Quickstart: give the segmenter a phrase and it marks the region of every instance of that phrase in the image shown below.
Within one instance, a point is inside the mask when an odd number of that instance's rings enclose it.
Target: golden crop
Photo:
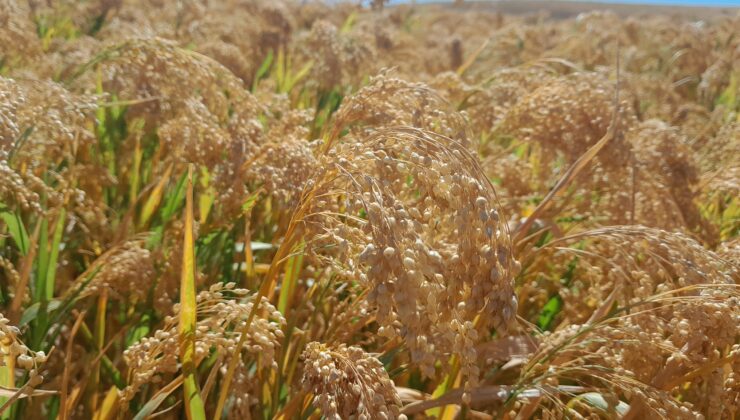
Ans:
[[[503,13],[492,5],[383,7],[284,0],[0,0],[0,417],[80,419],[176,418],[381,419],[423,418],[520,419],[536,418],[737,419],[740,407],[740,16],[718,12],[703,21],[665,15],[621,17],[611,12],[591,12],[568,18]]]

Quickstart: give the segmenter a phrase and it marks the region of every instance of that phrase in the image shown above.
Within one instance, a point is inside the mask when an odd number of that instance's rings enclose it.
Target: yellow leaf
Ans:
[[[115,417],[118,399],[118,389],[113,385],[109,390],[103,402],[101,407],[94,413],[93,420],[105,420],[112,419]]]
[[[184,400],[187,418],[191,420],[196,419],[205,419],[204,405],[200,395],[196,378],[195,347],[195,336],[197,316],[196,311],[195,261],[193,198],[193,164],[188,167],[184,240],[180,290],[180,315],[178,329],[180,345],[180,355],[184,380]]]
[[[162,177],[152,191],[142,209],[139,221],[139,226],[142,227],[146,225],[153,215],[160,203],[164,192],[165,187],[167,184],[173,168],[173,164],[170,164],[165,171]]]

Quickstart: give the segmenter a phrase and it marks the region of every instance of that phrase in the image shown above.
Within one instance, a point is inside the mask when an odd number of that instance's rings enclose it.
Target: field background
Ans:
[[[740,15],[739,9],[534,1],[397,5],[278,0],[0,0],[0,420],[41,419],[438,419],[738,419],[740,408]]]

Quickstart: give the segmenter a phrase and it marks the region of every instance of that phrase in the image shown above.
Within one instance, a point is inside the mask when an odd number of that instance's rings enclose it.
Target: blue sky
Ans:
[[[649,0],[645,1],[635,0],[604,0],[603,3],[615,3],[638,4],[665,5],[681,5],[704,6],[721,6],[740,7],[740,0],[708,0],[704,1],[698,0]]]
[[[697,6],[726,7],[740,7],[740,0],[658,0],[584,0],[587,1],[596,1],[604,3],[642,4],[657,5],[684,5]],[[391,3],[409,3],[409,0],[391,0]],[[419,3],[441,1],[439,0],[415,0]]]

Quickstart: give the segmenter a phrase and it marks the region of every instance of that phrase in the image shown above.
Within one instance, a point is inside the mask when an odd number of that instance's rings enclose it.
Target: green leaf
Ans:
[[[357,16],[357,13],[358,12],[354,11],[348,15],[342,26],[340,30],[341,33],[345,33],[349,32],[352,28],[356,20]]]
[[[292,256],[288,260],[285,266],[283,280],[280,292],[278,308],[281,313],[285,315],[292,301],[293,295],[302,266],[304,254],[303,250],[306,243],[302,243],[297,246]]]
[[[279,91],[281,91],[281,87],[284,85],[285,77],[285,55],[284,50],[281,46],[278,51],[275,69],[275,78],[277,86]]]
[[[138,324],[133,329],[128,332],[126,339],[126,348],[137,342],[148,335],[149,335],[151,328],[150,329],[151,316],[148,314],[143,314]]]
[[[252,91],[254,92],[260,80],[264,79],[272,65],[273,59],[274,57],[273,50],[269,50],[266,57],[263,61],[256,73],[253,82]]]
[[[313,61],[309,61],[294,75],[288,74],[284,85],[280,93],[286,93],[290,92],[297,83],[309,74],[310,71],[313,66]]]
[[[183,378],[180,376],[163,388],[148,401],[135,416],[133,420],[144,420],[151,416],[173,391],[177,389],[182,383]]]
[[[43,338],[48,335],[47,347],[43,348],[44,351],[48,351],[53,343],[65,324],[63,320],[68,319],[69,314],[80,295],[101,269],[103,265],[98,265],[88,272],[82,281],[72,291],[65,294],[63,299],[60,300],[58,309],[52,311],[51,308],[54,301],[48,302],[44,301],[40,302],[39,319],[38,324],[43,325],[46,319],[50,320],[47,325],[52,327],[47,330],[47,328],[37,328],[34,330],[36,347],[40,347]]]
[[[62,208],[58,217],[55,227],[51,250],[50,251],[50,256],[48,269],[46,277],[45,293],[45,300],[51,300],[53,296],[54,292],[58,257],[66,219],[66,210]]]
[[[185,199],[187,175],[186,171],[178,181],[178,182],[174,190],[168,194],[165,199],[165,203],[161,213],[163,222],[169,221],[175,214],[183,203]]]
[[[542,330],[545,331],[549,329],[554,319],[559,313],[562,309],[563,303],[562,298],[558,295],[554,295],[556,296],[551,297],[548,301],[544,306],[538,318],[537,323],[538,327]]]
[[[11,163],[15,154],[23,145],[32,133],[35,127],[36,126],[32,125],[27,127],[14,143],[12,148],[8,154],[8,161]]]
[[[261,190],[257,190],[249,195],[245,201],[242,205],[242,212],[244,213],[248,213],[256,204],[258,199],[261,192]]]
[[[40,302],[36,302],[25,309],[23,313],[19,322],[18,327],[22,327],[26,325],[35,320],[38,316],[38,314],[41,304]],[[62,301],[56,299],[49,302],[46,307],[47,312],[51,312],[56,310],[60,308]]]
[[[18,212],[12,212],[0,204],[0,217],[8,228],[9,233],[18,248],[24,256],[28,254],[30,241],[29,240],[28,233]]]
[[[36,276],[34,284],[33,302],[39,302],[45,294],[44,288],[46,283],[46,275],[48,271],[49,255],[49,243],[48,220],[44,217],[41,222],[36,271]]]
[[[719,96],[716,101],[717,105],[722,105],[726,106],[730,110],[737,109],[740,105],[740,97],[739,99],[737,93],[740,89],[740,73],[733,73],[730,77],[730,81],[727,87]]]

